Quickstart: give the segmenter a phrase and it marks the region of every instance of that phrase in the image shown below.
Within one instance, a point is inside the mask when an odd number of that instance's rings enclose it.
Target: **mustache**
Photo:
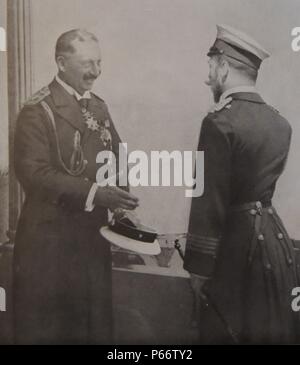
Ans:
[[[97,75],[86,74],[88,75],[84,75],[83,79],[85,80],[83,81],[95,81],[98,77],[100,75],[95,76]]]
[[[213,82],[214,81],[210,78],[209,78],[203,82],[208,86],[212,86]]]

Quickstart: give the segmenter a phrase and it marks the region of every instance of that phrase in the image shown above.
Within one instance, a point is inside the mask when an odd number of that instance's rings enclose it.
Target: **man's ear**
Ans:
[[[66,61],[64,56],[61,55],[57,57],[56,61],[60,72],[65,72],[66,67],[65,65]]]
[[[229,65],[228,61],[224,58],[223,58],[221,62],[220,69],[220,76],[223,84],[226,80],[228,76],[230,68]]]

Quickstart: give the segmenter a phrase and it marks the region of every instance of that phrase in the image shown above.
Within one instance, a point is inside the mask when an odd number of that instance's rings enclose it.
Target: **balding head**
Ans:
[[[86,41],[99,43],[98,39],[94,34],[82,29],[74,29],[69,31],[62,34],[58,39],[56,44],[55,53],[55,57],[56,61],[58,56],[64,55],[68,53],[72,53],[71,54],[75,52],[74,42],[77,43],[74,41],[81,42],[88,42]]]

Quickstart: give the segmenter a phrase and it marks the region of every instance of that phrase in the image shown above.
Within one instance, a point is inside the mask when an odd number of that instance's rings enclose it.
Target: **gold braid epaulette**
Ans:
[[[45,86],[29,98],[24,104],[24,106],[36,105],[37,104],[43,100],[46,96],[50,95],[50,90],[48,86]]]

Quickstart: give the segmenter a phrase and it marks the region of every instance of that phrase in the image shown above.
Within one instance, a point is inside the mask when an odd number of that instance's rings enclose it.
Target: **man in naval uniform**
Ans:
[[[205,153],[205,185],[203,197],[193,198],[190,216],[189,229],[184,266],[191,274],[192,284],[199,299],[199,326],[202,343],[216,344],[245,343],[296,343],[299,321],[291,306],[293,298],[291,294],[293,288],[298,286],[297,280],[294,247],[283,225],[272,204],[272,200],[277,180],[282,173],[287,159],[291,137],[291,128],[288,122],[273,108],[266,104],[255,88],[259,67],[268,54],[258,43],[246,35],[228,26],[218,26],[217,38],[209,53],[209,79],[207,83],[212,90],[216,104],[203,121],[198,148]]]
[[[50,85],[44,88],[27,101],[18,118],[15,140],[15,171],[26,196],[16,234],[14,266],[15,339],[17,344],[112,344],[112,314],[111,259],[110,246],[99,234],[99,228],[107,223],[108,208],[113,212],[117,207],[132,210],[138,206],[138,199],[126,191],[116,187],[99,187],[96,182],[96,173],[101,165],[95,163],[98,152],[105,150],[112,151],[117,156],[120,139],[116,131],[104,101],[90,91],[94,82],[101,73],[101,56],[98,40],[92,33],[80,30],[73,30],[61,35],[57,42],[55,55],[58,68],[58,74]]]

